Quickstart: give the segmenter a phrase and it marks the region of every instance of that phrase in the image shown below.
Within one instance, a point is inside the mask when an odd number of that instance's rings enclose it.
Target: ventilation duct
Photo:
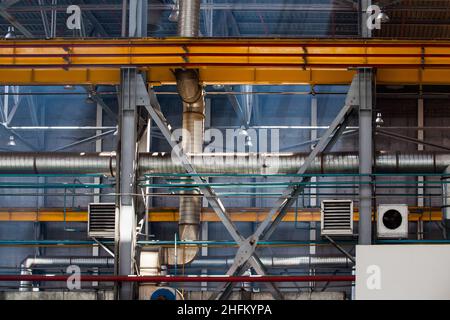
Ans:
[[[116,158],[114,153],[89,154],[85,153],[12,153],[0,153],[0,174],[103,174],[107,176],[114,176],[116,169]],[[268,174],[272,173],[287,174],[292,174],[297,172],[304,162],[308,155],[299,153],[269,154],[233,154],[198,154],[189,156],[191,162],[198,173],[241,174]],[[385,153],[376,155],[374,166],[378,173],[443,173],[450,165],[450,153],[443,153],[417,152],[415,153]],[[329,153],[317,157],[310,165],[307,173],[331,174],[336,173],[358,173],[359,157],[354,153]],[[147,174],[170,173],[185,173],[184,167],[179,163],[173,163],[170,153],[141,153],[139,157],[138,169],[140,175]],[[450,176],[448,172],[445,176]]]
[[[199,80],[198,70],[186,69],[177,69],[175,72],[178,92],[181,98],[183,105],[182,148],[187,153],[195,154],[202,153],[203,148],[204,134],[205,106],[204,92]],[[198,240],[202,201],[202,197],[180,197],[179,237],[181,241]],[[197,37],[199,33],[200,7],[200,0],[179,0],[180,11],[178,29],[179,36],[184,37]],[[198,247],[195,246],[191,247],[183,247],[176,255],[170,248],[166,254],[172,264],[185,264],[190,262],[194,259],[198,252]],[[189,192],[196,194],[200,194],[200,190],[197,188]],[[191,181],[187,177],[182,180]]]

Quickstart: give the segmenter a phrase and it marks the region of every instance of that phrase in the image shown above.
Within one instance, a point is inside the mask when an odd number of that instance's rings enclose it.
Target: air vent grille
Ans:
[[[115,237],[115,226],[116,208],[115,204],[111,203],[93,203],[89,205],[88,230],[88,234],[90,237],[101,238],[107,238],[111,239]]]
[[[321,206],[321,235],[340,235],[344,236],[353,234],[353,201],[349,200],[323,200]]]

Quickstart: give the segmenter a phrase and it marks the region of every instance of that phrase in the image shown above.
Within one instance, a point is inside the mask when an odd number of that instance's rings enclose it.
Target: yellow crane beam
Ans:
[[[62,209],[51,209],[33,210],[29,209],[15,210],[3,210],[0,213],[0,222],[64,222],[87,222],[89,214],[85,211],[66,211],[65,217]],[[262,222],[268,213],[264,209],[246,208],[235,208],[229,210],[231,219],[236,222]],[[409,221],[442,221],[442,211],[438,208],[410,207]],[[178,222],[179,216],[178,208],[158,208],[149,210],[148,214],[150,222]],[[285,222],[303,222],[320,221],[320,211],[312,209],[300,209],[296,215],[295,210],[290,210],[283,220]],[[202,222],[220,222],[220,220],[212,210],[208,209],[204,209],[201,216]],[[359,218],[358,211],[355,210],[354,220],[358,222]]]
[[[126,66],[135,66],[146,72],[148,82],[153,85],[174,84],[175,80],[172,70],[176,68],[199,68],[201,81],[208,84],[350,84],[356,68],[369,67],[376,68],[377,84],[450,84],[450,41],[372,40],[316,40],[294,39],[195,39],[172,38],[168,39],[54,40],[0,40],[0,85],[25,85],[99,84],[116,85],[120,80],[120,68]]]

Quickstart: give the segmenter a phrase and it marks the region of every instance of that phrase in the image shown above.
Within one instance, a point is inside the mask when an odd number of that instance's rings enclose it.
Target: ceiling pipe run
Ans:
[[[352,275],[331,275],[309,276],[222,276],[103,276],[101,275],[97,276],[81,275],[79,279],[82,282],[126,282],[149,283],[156,283],[160,282],[173,283],[186,283],[209,282],[223,282],[227,283],[232,282],[255,282],[259,283],[268,282],[354,282],[357,278]],[[69,278],[69,276],[63,275],[58,276],[50,275],[0,275],[0,282],[23,281],[29,281],[66,282]]]
[[[9,152],[0,154],[0,174],[102,174],[108,176],[115,176],[116,168],[116,160],[115,153],[33,153]],[[198,154],[190,156],[191,162],[198,173],[211,174],[295,174],[309,155],[304,153],[256,154],[230,154]],[[375,157],[374,167],[377,173],[443,173],[450,165],[450,153],[436,152],[412,152],[410,153],[378,153]],[[319,156],[312,162],[307,173],[311,174],[358,173],[359,158],[357,153],[328,153]],[[184,168],[181,164],[172,161],[170,153],[140,153],[138,165],[139,175],[150,174],[169,174],[186,173]]]

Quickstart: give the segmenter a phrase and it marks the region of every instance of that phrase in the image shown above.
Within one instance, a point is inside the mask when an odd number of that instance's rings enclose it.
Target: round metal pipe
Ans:
[[[116,168],[116,158],[114,153],[18,153],[0,153],[0,174],[102,174],[114,177]],[[307,154],[279,153],[281,154],[199,154],[189,156],[197,173],[214,174],[295,174],[307,158]],[[374,164],[377,173],[443,173],[450,164],[450,153],[418,152],[414,153],[381,153],[377,155]],[[359,156],[354,153],[330,153],[318,157],[312,162],[307,172],[311,174],[332,173],[358,173]],[[185,173],[184,167],[168,153],[141,153],[139,159],[139,174],[178,173]]]
[[[347,276],[327,275],[317,276],[133,276],[94,276],[80,275],[80,282],[128,282],[149,283],[166,282],[170,283],[195,282],[272,282],[352,282],[356,280],[356,277],[351,275]],[[15,281],[26,281],[30,282],[37,281],[64,282],[68,280],[70,276],[62,275],[0,275],[0,281],[6,282]]]
[[[179,0],[179,11],[178,34],[181,37],[198,37],[199,33],[200,9],[200,0]]]
[[[326,257],[304,256],[292,256],[280,257],[268,256],[266,257],[261,257],[260,260],[266,268],[282,268],[297,267],[295,268],[304,267],[338,267],[336,266],[345,267],[351,267],[353,264],[351,260],[345,257],[340,256],[338,257]],[[201,257],[191,262],[188,267],[199,268],[228,268],[232,266],[234,262],[234,257],[226,258],[203,258]]]
[[[7,174],[89,174],[93,173],[115,176],[116,160],[114,153],[0,153],[0,173]]]
[[[225,174],[295,174],[303,164],[308,154],[281,153],[279,154],[198,154],[190,156],[191,162],[198,173]],[[378,173],[442,173],[450,164],[450,153],[431,153],[421,152],[419,153],[381,153],[376,156],[374,165]],[[307,173],[325,173],[357,173],[359,168],[359,156],[355,153],[331,153],[316,157],[309,167]],[[140,157],[139,166],[140,174],[167,173],[185,173],[183,166],[169,154],[147,154]]]
[[[114,258],[110,257],[105,258],[99,257],[98,258],[94,257],[27,257],[21,264],[21,276],[28,276],[32,275],[34,267],[39,266],[66,266],[75,265],[81,267],[114,267]],[[31,281],[25,279],[20,282],[20,291],[32,291],[32,286]]]

